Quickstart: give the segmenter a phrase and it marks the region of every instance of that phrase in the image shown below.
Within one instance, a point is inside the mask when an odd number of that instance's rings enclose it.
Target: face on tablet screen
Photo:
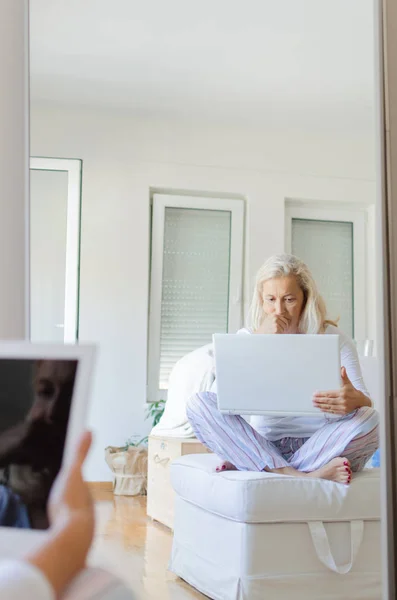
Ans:
[[[74,359],[63,360],[5,359],[0,358],[0,526],[30,529],[47,529],[48,521],[46,509],[49,492],[61,466],[77,370],[78,361]]]

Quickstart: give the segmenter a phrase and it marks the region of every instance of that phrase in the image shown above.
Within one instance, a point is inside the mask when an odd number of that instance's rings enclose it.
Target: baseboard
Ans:
[[[113,483],[110,481],[89,481],[91,482],[87,482],[88,486],[92,492],[103,491],[113,492]]]

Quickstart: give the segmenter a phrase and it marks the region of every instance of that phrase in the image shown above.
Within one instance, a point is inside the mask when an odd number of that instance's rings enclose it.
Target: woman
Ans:
[[[314,392],[313,403],[319,410],[319,417],[252,417],[250,424],[240,416],[221,414],[217,408],[215,381],[211,391],[197,394],[188,401],[187,415],[197,437],[201,441],[224,461],[217,470],[233,469],[271,472],[293,476],[321,478],[345,484],[350,484],[352,472],[360,471],[378,447],[378,415],[374,410],[363,380],[356,348],[351,339],[326,318],[326,308],[311,274],[306,265],[296,257],[288,255],[271,257],[258,272],[251,310],[252,329],[243,329],[238,333],[255,334],[338,334],[340,338],[341,364],[341,389],[327,392]]]

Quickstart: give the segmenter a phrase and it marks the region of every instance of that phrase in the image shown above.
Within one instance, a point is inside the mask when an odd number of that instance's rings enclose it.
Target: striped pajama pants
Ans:
[[[369,459],[378,448],[378,414],[374,409],[367,407],[361,408],[337,420],[328,421],[309,438],[285,438],[272,442],[261,435],[241,416],[223,414],[218,410],[216,393],[204,392],[192,396],[187,405],[187,416],[198,439],[223,460],[228,461],[241,471],[261,471],[266,468],[271,469],[291,467],[303,472],[312,472],[324,466],[334,458],[341,456],[346,457],[350,462],[353,473],[362,470]]]

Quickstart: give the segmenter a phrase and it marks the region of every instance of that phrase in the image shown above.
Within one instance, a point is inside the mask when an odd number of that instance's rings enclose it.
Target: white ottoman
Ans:
[[[272,474],[234,471],[215,473],[215,466],[220,462],[215,455],[186,455],[171,464],[171,480],[176,494],[174,536],[170,570],[209,597],[216,600],[270,600],[349,599],[372,600],[381,598],[380,516],[380,485],[378,469],[369,469],[354,476],[350,487],[323,480],[296,478]]]

